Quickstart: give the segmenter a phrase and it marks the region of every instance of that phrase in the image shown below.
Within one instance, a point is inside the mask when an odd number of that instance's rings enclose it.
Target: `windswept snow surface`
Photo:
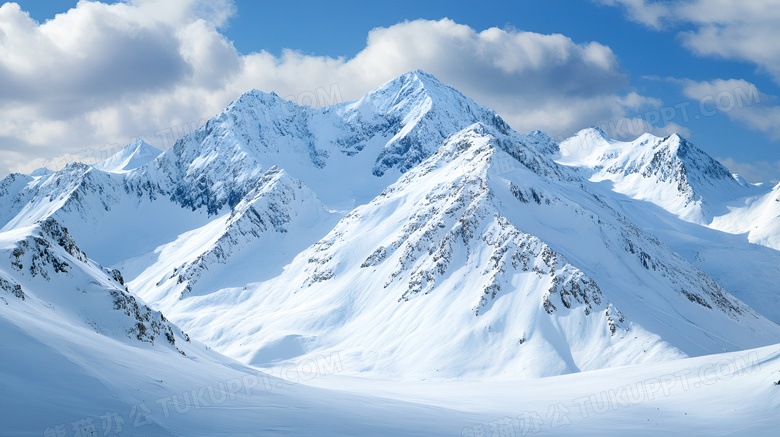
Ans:
[[[316,109],[285,101],[275,94],[252,90],[164,153],[138,140],[104,162],[9,176],[0,181],[0,380],[3,435],[89,435],[173,435],[575,435],[632,434],[773,435],[778,427],[780,323],[778,189],[747,184],[680,136],[645,137],[620,143],[591,128],[559,145],[541,131],[518,135],[495,113],[420,70],[385,83],[357,101]]]

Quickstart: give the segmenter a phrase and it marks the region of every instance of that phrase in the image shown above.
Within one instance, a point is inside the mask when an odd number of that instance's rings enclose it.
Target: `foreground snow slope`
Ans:
[[[163,315],[151,309],[126,290],[123,277],[119,271],[105,268],[88,258],[66,230],[53,219],[49,218],[33,226],[0,233],[0,301],[5,304],[2,308],[5,317],[10,319],[24,314],[29,317],[55,321],[61,327],[69,325],[88,328],[106,336],[124,341],[128,339],[143,343],[162,345],[181,354],[187,354],[179,348],[182,343],[189,343],[189,337],[167,321]]]
[[[638,365],[520,382],[448,381],[406,383],[341,376],[336,360],[327,361],[316,377],[306,377],[306,385],[299,383],[304,367],[288,368],[287,374],[296,380],[281,380],[235,364],[227,366],[214,357],[186,358],[164,350],[141,350],[86,330],[50,331],[39,318],[0,319],[0,347],[9,352],[0,363],[0,386],[2,390],[3,434],[17,436],[39,436],[59,430],[75,436],[74,428],[123,436],[211,436],[215,434],[237,436],[368,436],[501,436],[514,429],[514,435],[585,436],[622,435],[653,436],[665,435],[774,436],[779,425],[780,389],[773,383],[780,379],[780,346],[645,365]],[[24,377],[18,369],[24,368],[33,376]],[[179,360],[188,360],[186,366],[179,365]]]
[[[780,381],[780,344],[762,348],[652,364],[637,365],[517,382],[455,381],[428,381],[409,383],[384,380],[368,380],[340,375],[312,380],[312,384],[324,388],[365,393],[395,399],[401,399],[471,412],[490,418],[472,422],[465,418],[457,422],[464,425],[460,432],[452,435],[473,436],[538,435],[543,436],[593,436],[616,435],[649,436],[683,435],[732,436],[775,436],[780,425],[780,386],[774,384]]]
[[[120,272],[99,266],[81,251],[66,229],[50,218],[33,226],[0,233],[0,349],[3,353],[0,365],[2,435],[109,435],[138,436],[213,435],[221,433],[232,435],[344,435],[393,434],[424,435],[430,431],[445,435],[458,431],[452,422],[464,414],[435,407],[383,400],[306,387],[259,372],[209,350],[191,338],[125,290]],[[319,367],[313,373],[326,375],[341,370],[338,354],[308,363]],[[299,379],[312,377],[311,367],[301,367]]]

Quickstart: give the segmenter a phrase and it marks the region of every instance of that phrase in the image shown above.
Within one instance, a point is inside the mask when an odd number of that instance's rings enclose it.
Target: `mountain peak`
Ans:
[[[560,143],[560,151],[562,156],[568,158],[567,160],[573,160],[578,161],[583,159],[592,154],[594,150],[600,149],[604,146],[609,145],[612,140],[598,127],[593,126],[579,131],[573,136]]]
[[[433,87],[442,86],[446,86],[437,78],[433,75],[428,73],[421,69],[410,71],[398,77],[405,81],[420,82],[421,84]]]
[[[257,89],[253,89],[242,94],[228,105],[217,118],[227,114],[234,114],[237,112],[242,112],[256,116],[261,113],[266,114],[261,117],[267,119],[273,118],[270,113],[277,113],[291,115],[301,111],[305,106],[300,105],[292,101],[283,99],[275,91],[265,92]]]
[[[256,89],[252,89],[244,93],[235,100],[230,106],[240,102],[255,102],[267,103],[278,102],[284,100],[277,93],[273,91],[269,92],[265,92],[261,90]]]
[[[684,155],[693,147],[686,139],[677,133],[674,133],[665,137],[661,141],[668,144],[668,147],[676,152],[676,153]],[[653,136],[655,138],[659,138],[654,136]]]
[[[600,127],[596,126],[592,126],[581,130],[575,135],[585,135],[598,137],[607,140],[611,140],[608,136]]]
[[[29,175],[33,177],[44,176],[54,173],[54,171],[45,167],[41,167],[31,172]]]
[[[450,103],[457,101],[465,102],[465,106],[478,106],[471,99],[464,95],[454,88],[441,82],[438,78],[422,70],[417,69],[406,73],[391,80],[369,92],[362,100],[367,98],[375,101],[380,97],[396,97],[390,99],[387,103],[396,103],[405,101],[418,102],[422,99],[426,98],[435,101],[437,104]]]
[[[121,150],[117,153],[105,160],[93,166],[95,169],[110,173],[126,173],[136,169],[155,159],[163,152],[140,139],[135,139]]]

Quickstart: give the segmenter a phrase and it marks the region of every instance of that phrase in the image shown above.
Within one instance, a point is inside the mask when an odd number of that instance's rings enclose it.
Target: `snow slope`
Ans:
[[[564,436],[600,436],[606,434],[653,436],[676,434],[727,436],[774,436],[780,421],[775,411],[780,407],[780,396],[774,382],[780,379],[780,346],[645,365],[639,365],[518,382],[501,382],[456,380],[407,383],[342,376],[337,360],[318,368],[317,376],[301,380],[302,368],[288,368],[287,375],[298,379],[280,379],[228,361],[227,365],[210,356],[184,358],[168,349],[138,348],[82,328],[52,330],[43,318],[14,313],[12,318],[0,317],[0,346],[8,353],[0,363],[3,434],[18,436],[76,434],[74,430],[128,436],[209,436],[217,434],[239,436],[271,435],[286,436],[409,436],[500,435],[504,433]]]
[[[188,336],[169,323],[160,313],[152,310],[126,290],[121,272],[103,267],[88,258],[81,250],[66,229],[50,218],[33,226],[0,233],[0,284],[4,293],[0,298],[5,304],[5,316],[14,316],[16,312],[23,312],[28,317],[36,316],[57,321],[60,328],[70,325],[87,327],[105,336],[117,339],[160,344],[185,355],[177,345],[189,341]]]
[[[714,218],[709,227],[727,232],[738,234],[746,234],[750,242],[780,250],[780,185],[776,185],[771,190],[765,189],[765,194],[749,197],[733,203],[728,206],[729,212],[723,215]]]
[[[218,216],[203,226],[180,235],[175,241],[159,247],[151,254],[126,261],[123,265],[124,271],[138,271],[132,282],[132,289],[149,291],[146,297],[155,301],[166,300],[176,301],[189,295],[209,292],[216,286],[242,286],[248,282],[273,277],[298,253],[331,229],[342,215],[327,211],[313,192],[301,182],[291,178],[282,170],[272,166],[263,176],[245,198],[228,213]]]
[[[338,374],[331,377],[311,380],[313,385],[325,388],[372,394],[393,399],[413,400],[421,403],[459,409],[489,417],[474,421],[465,418],[457,422],[463,425],[460,431],[449,435],[476,436],[532,435],[549,436],[595,436],[614,435],[651,436],[684,435],[740,436],[776,436],[780,420],[776,410],[780,407],[780,387],[775,384],[780,378],[780,344],[763,348],[652,364],[636,365],[547,378],[510,382],[474,381],[464,380],[403,382],[386,380],[365,380]]]
[[[4,205],[1,232],[29,226],[48,218],[53,218],[65,226],[84,249],[103,265],[115,266],[121,261],[146,254],[162,244],[169,242],[171,237],[209,221],[209,214],[205,211],[189,211],[172,201],[154,184],[150,182],[134,186],[127,183],[127,174],[108,173],[80,163],[74,163],[55,173],[35,178],[13,175],[9,176],[0,183],[9,185],[8,195],[0,197]]]
[[[589,188],[605,198],[611,197],[616,200],[615,207],[639,227],[658,238],[698,268],[705,272],[726,290],[758,312],[776,323],[780,323],[780,283],[776,280],[780,274],[780,251],[750,242],[743,234],[733,234],[682,220],[677,216],[652,203],[635,200],[613,192],[611,182],[589,184]]]

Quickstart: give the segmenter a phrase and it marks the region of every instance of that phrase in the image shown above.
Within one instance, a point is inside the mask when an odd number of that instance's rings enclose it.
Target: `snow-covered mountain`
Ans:
[[[422,71],[415,71],[400,77],[374,90],[358,101],[319,109],[302,106],[282,99],[274,93],[269,94],[254,90],[243,95],[196,132],[183,138],[151,165],[147,166],[128,178],[132,187],[156,186],[178,203],[194,209],[205,207],[211,213],[236,205],[250,190],[268,168],[277,166],[316,190],[320,198],[330,207],[347,210],[371,200],[400,175],[431,155],[446,137],[478,121],[507,127],[494,111],[484,108]]]
[[[747,233],[750,242],[780,250],[780,189],[762,184],[748,184],[740,175],[732,174],[720,163],[677,134],[662,138],[647,133],[633,141],[623,142],[610,139],[599,128],[587,128],[561,143],[556,160],[563,165],[582,168],[591,182],[611,183],[610,189],[634,199],[650,202],[685,220],[734,234]]]
[[[57,173],[34,177],[12,176],[4,181],[9,212],[3,231],[52,218],[64,223],[80,244],[102,262],[122,269],[132,290],[210,346],[244,362],[265,365],[314,353],[351,350],[350,369],[429,377],[475,375],[539,376],[765,345],[779,338],[780,329],[732,297],[711,278],[637,226],[587,186],[580,171],[555,162],[555,143],[541,131],[519,136],[494,113],[419,70],[390,81],[357,101],[320,109],[307,108],[255,90],[244,95],[200,129],[161,154],[136,141],[106,162],[93,166],[74,164]],[[665,139],[644,138],[610,163],[605,173],[643,179],[642,183],[674,185],[676,196],[689,200],[719,184],[745,190],[715,161],[700,162],[703,153],[675,135]],[[582,136],[613,144],[597,131],[583,131]],[[342,214],[326,207],[358,206],[337,223]],[[476,349],[484,350],[477,361],[465,359]],[[447,342],[453,329],[459,331],[459,343]],[[686,206],[702,211],[706,203],[694,201]],[[406,346],[418,352],[398,354]],[[434,346],[447,343],[446,354]],[[618,171],[627,165],[640,171]],[[440,320],[452,320],[444,330]]]
[[[84,254],[65,228],[51,218],[31,226],[0,233],[0,366],[2,400],[3,435],[23,436],[44,435],[125,435],[134,436],[213,435],[223,433],[234,435],[278,434],[289,435],[344,435],[360,430],[360,434],[452,435],[469,421],[485,420],[483,415],[388,399],[376,406],[374,397],[316,389],[298,383],[311,378],[303,371],[276,376],[254,370],[204,347],[125,289],[121,273],[102,267]],[[342,368],[337,355],[318,359],[314,376],[335,374]],[[368,415],[356,419],[354,412],[358,408]],[[306,418],[301,417],[300,409],[306,410]],[[274,415],[261,414],[274,409]],[[398,412],[389,414],[388,407]],[[438,423],[428,423],[433,417]]]
[[[83,344],[102,344],[105,352],[82,346],[100,372],[126,372],[130,381],[148,381],[152,371],[130,368],[134,356],[182,369],[171,383],[143,389],[156,394],[194,384],[200,374],[213,378],[240,378],[256,367],[272,370],[336,354],[343,372],[362,377],[399,380],[462,378],[507,381],[653,363],[780,343],[777,274],[780,251],[749,243],[777,244],[776,192],[747,184],[683,138],[645,135],[632,142],[615,142],[596,129],[587,129],[559,145],[539,130],[523,136],[512,130],[498,115],[420,70],[387,82],[357,101],[314,110],[256,90],[246,93],[201,127],[163,152],[137,140],[106,161],[95,165],[72,164],[59,171],[11,175],[0,181],[0,274],[1,324],[17,339],[34,337],[40,350],[56,349],[57,360],[72,360]],[[306,387],[280,400],[280,405],[311,405],[305,396],[327,396]],[[127,388],[105,383],[100,396],[138,402]],[[426,415],[425,407],[392,404],[399,410]],[[57,333],[62,326],[73,326],[74,336]],[[733,263],[723,259],[731,250],[741,257]],[[243,409],[273,404],[266,398]],[[344,402],[355,406],[366,400],[358,397]],[[400,421],[408,432],[416,419]],[[297,430],[318,429],[314,421]],[[750,241],[732,233],[751,232]],[[458,417],[447,410],[435,417]]]
[[[408,172],[373,201],[352,211],[324,238],[297,256],[277,277],[241,287],[215,289],[211,294],[178,299],[175,287],[160,298],[159,285],[134,280],[129,287],[170,314],[182,314],[180,321],[195,337],[244,362],[265,366],[307,356],[346,351],[345,368],[401,377],[541,376],[706,353],[774,342],[780,332],[776,326],[731,297],[709,277],[623,217],[527,145],[523,136],[506,134],[477,123],[453,136],[430,158]],[[515,170],[505,174],[501,161],[516,164]]]
[[[613,141],[597,127],[583,130],[560,144],[561,157],[557,161],[565,165],[583,167],[592,172],[591,181],[611,181],[614,185],[613,190],[633,198],[654,203],[686,220],[702,224],[708,224],[713,217],[723,212],[723,202],[752,194],[750,187],[739,177],[732,174],[721,164],[677,134],[662,138],[647,133],[630,142]]]
[[[780,272],[780,200],[780,192],[762,184],[749,185],[739,175],[730,175],[727,169],[705,153],[677,135],[661,138],[646,133],[634,141],[624,142],[612,140],[596,127],[583,130],[560,144],[560,151],[552,154],[560,164],[578,168],[589,181],[590,189],[619,201],[616,205],[633,222],[658,237],[692,263],[706,272],[732,293],[775,322],[780,322],[780,285],[776,279]],[[754,244],[766,246],[775,250],[764,250]]]

